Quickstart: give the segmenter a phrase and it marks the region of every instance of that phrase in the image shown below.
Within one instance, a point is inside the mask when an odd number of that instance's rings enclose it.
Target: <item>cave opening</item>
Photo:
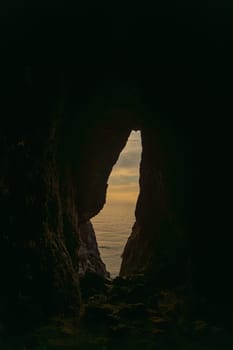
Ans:
[[[135,221],[135,208],[139,192],[139,169],[141,158],[142,149],[141,140],[141,135],[140,131],[132,131],[130,134],[126,144],[119,156],[117,161],[113,167],[108,180],[108,186],[106,199],[106,203],[100,213],[91,220],[95,231],[101,257],[106,267],[112,278],[114,278],[119,274],[121,263],[121,257],[128,238],[132,230],[133,225]]]

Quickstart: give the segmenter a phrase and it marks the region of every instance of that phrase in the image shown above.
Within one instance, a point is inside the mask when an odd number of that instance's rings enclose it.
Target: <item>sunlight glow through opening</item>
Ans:
[[[121,261],[121,255],[134,223],[135,219],[134,213],[139,190],[139,169],[141,157],[141,138],[140,131],[132,131],[125,147],[122,151],[117,162],[114,166],[110,175],[108,183],[108,187],[106,203],[102,211],[95,217],[92,220],[98,243],[101,256],[106,266],[112,277],[116,277],[119,273]]]

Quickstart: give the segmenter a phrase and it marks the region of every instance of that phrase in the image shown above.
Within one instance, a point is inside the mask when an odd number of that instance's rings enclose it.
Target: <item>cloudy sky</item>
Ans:
[[[141,156],[141,140],[140,131],[136,132],[132,131],[126,146],[121,153],[119,158],[113,169],[108,182],[107,203],[112,202],[132,202],[136,203],[139,187],[138,180],[139,182],[139,167]]]

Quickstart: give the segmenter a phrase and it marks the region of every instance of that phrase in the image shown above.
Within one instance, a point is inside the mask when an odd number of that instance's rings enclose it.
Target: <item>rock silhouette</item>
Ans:
[[[0,196],[1,225],[0,230],[0,259],[1,289],[0,294],[1,326],[0,331],[7,344],[11,331],[16,334],[20,323],[35,326],[53,316],[60,318],[75,317],[76,321],[81,317],[86,302],[86,312],[112,322],[112,326],[108,329],[111,338],[139,334],[131,319],[137,322],[139,313],[148,322],[156,334],[162,334],[170,325],[170,318],[153,312],[162,307],[158,296],[165,290],[168,295],[173,293],[184,301],[186,311],[169,309],[172,325],[180,325],[181,332],[192,334],[192,342],[206,331],[216,335],[221,327],[222,339],[229,340],[227,332],[231,326],[232,302],[232,275],[230,189],[232,86],[232,7],[223,2],[210,4],[187,4],[181,1],[176,4],[156,4],[153,9],[135,5],[133,9],[126,4],[124,12],[115,10],[108,15],[109,5],[78,5],[73,9],[55,4],[45,7],[41,4],[7,4],[2,13],[3,36],[2,41],[1,87],[2,93],[0,139],[1,151]],[[82,254],[82,229],[104,206],[109,175],[132,130],[141,130],[143,151],[140,169],[140,192],[135,211],[136,219],[123,254],[123,260],[119,279],[111,284],[99,255],[93,232],[93,244]],[[101,286],[100,296],[95,309],[89,300]],[[88,279],[80,281],[80,264]],[[177,349],[183,340],[177,335]],[[97,341],[99,348],[109,345]],[[139,327],[138,331],[147,334],[147,330]],[[187,319],[193,318],[191,327]],[[210,336],[204,341],[211,343]],[[144,294],[146,287],[150,293]],[[126,304],[121,310],[121,302]]]

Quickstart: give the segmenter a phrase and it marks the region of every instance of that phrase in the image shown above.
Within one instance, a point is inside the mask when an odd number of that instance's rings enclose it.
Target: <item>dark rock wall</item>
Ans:
[[[17,305],[38,305],[42,312],[78,312],[80,305],[80,300],[78,276],[77,250],[79,245],[75,186],[68,165],[61,167],[58,163],[58,127],[62,110],[57,85],[59,78],[52,83],[52,79],[45,73],[44,67],[30,72],[29,82],[24,69],[19,69],[8,76],[7,83],[10,87],[10,95],[6,85],[4,102],[6,117],[2,124],[1,139],[4,143],[1,179],[1,209],[2,221],[0,238],[1,242],[1,290],[2,300],[6,300],[5,305],[11,305],[13,309]],[[47,82],[45,86],[45,77]]]
[[[25,139],[25,145],[12,145],[14,155],[11,159],[1,193],[1,212],[4,213],[1,238],[1,268],[3,276],[1,292],[8,298],[12,293],[21,303],[21,298],[27,298],[34,303],[41,303],[46,311],[63,310],[67,308],[76,309],[79,304],[79,293],[77,273],[77,263],[72,257],[67,239],[73,240],[71,250],[78,248],[77,220],[67,204],[66,199],[69,194],[68,190],[63,197],[58,170],[53,158],[45,153],[40,159],[36,158]],[[68,201],[74,201],[70,195]],[[68,238],[65,236],[68,228]]]
[[[90,102],[91,112],[81,105],[79,93],[74,89],[68,71],[65,79],[61,68],[46,66],[32,66],[27,69],[23,67],[17,67],[6,79],[5,99],[4,104],[6,115],[1,131],[2,159],[1,190],[1,210],[3,220],[1,230],[1,250],[2,294],[9,302],[39,304],[45,312],[78,312],[80,305],[79,276],[80,271],[79,250],[84,233],[82,227],[88,224],[88,220],[101,210],[105,202],[108,176],[127,140],[131,129],[131,116],[126,105],[117,109],[112,101],[106,108],[104,97],[102,103]],[[104,276],[108,276],[99,254],[97,245],[91,246],[88,252],[88,257],[95,249],[95,262],[92,258],[92,269]],[[114,98],[114,91],[108,91],[108,97]],[[98,113],[104,114],[98,118]],[[90,117],[90,112],[95,114]]]
[[[124,111],[118,111],[117,115],[111,123],[107,120],[104,122],[100,121],[98,125],[91,126],[91,130],[88,130],[87,139],[88,143],[83,149],[83,153],[81,156],[81,165],[78,176],[78,191],[79,195],[78,208],[81,221],[89,219],[99,213],[105,203],[107,187],[107,182],[113,166],[116,162],[120,154],[126,143],[131,130],[125,119],[125,126],[124,124]]]
[[[47,11],[41,6],[33,8],[10,7],[2,12],[3,33],[7,33],[2,41],[3,62],[1,66],[2,114],[0,137],[2,153],[0,183],[2,221],[1,226],[1,294],[11,301],[26,297],[43,304],[45,309],[79,309],[78,262],[77,253],[79,245],[78,221],[86,222],[100,211],[104,204],[109,174],[127,140],[131,129],[140,128],[142,132],[143,154],[140,172],[140,194],[136,209],[136,226],[124,252],[122,274],[145,269],[165,284],[170,280],[174,283],[186,278],[186,265],[190,266],[194,289],[201,294],[223,297],[231,292],[229,280],[232,268],[230,233],[231,223],[230,196],[231,129],[229,120],[232,113],[232,22],[229,9],[224,4],[213,6],[186,5],[180,2],[176,7],[158,4],[155,12],[135,7],[136,16],[122,17],[114,10],[115,15],[107,16],[104,8],[94,11],[84,6],[75,12],[56,6]]]
[[[187,281],[188,277],[188,261],[189,251],[187,233],[184,229],[183,215],[178,212],[185,200],[183,190],[184,185],[183,180],[185,176],[179,156],[177,152],[175,143],[171,149],[166,141],[167,131],[165,135],[162,135],[164,130],[152,126],[149,128],[142,127],[142,158],[140,168],[140,192],[135,211],[136,221],[123,253],[123,257],[120,274],[124,276],[136,273],[146,273],[152,275],[157,285],[169,286]],[[173,156],[176,162],[171,161]],[[179,175],[183,179],[178,179]]]

